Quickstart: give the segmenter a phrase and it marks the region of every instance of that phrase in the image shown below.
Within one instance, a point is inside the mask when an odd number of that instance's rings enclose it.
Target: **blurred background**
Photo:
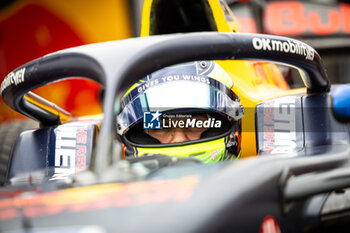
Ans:
[[[325,64],[330,80],[332,84],[350,82],[350,1],[328,0],[287,1],[276,1],[250,0],[243,1],[227,0],[227,2],[240,23],[242,32],[265,33],[292,37],[303,41],[316,49],[321,56]]]
[[[92,43],[123,39],[139,35],[140,27],[142,6],[143,2],[136,0],[105,0],[99,1],[89,0],[0,0],[0,80],[2,81],[5,76],[18,66],[49,53],[66,48]],[[35,92],[75,115],[81,115],[92,114],[101,112],[98,100],[99,88],[96,83],[85,80],[71,80],[64,82],[52,84],[48,87],[37,89]],[[0,104],[0,122],[23,117],[7,107],[1,99]]]
[[[140,35],[143,0],[105,0],[99,1],[85,0],[0,0],[0,80],[18,66],[49,53],[70,47],[99,42],[136,37]],[[227,4],[238,20],[240,32],[265,33],[292,37],[302,40],[317,49],[323,58],[332,83],[346,83],[350,81],[350,58],[349,54],[350,42],[350,5],[348,1],[327,0],[295,1],[239,0],[226,0]],[[82,115],[100,113],[99,94],[100,88],[95,83],[84,80],[73,80],[65,82],[52,84],[44,88],[39,88],[35,92],[75,115]],[[7,107],[0,98],[0,122],[22,117]],[[172,7],[181,14],[182,8],[177,9],[175,2]],[[188,3],[203,0],[187,0]]]

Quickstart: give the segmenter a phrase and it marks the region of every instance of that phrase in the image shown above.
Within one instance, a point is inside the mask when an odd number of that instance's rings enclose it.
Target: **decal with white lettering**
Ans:
[[[76,156],[76,150],[77,128],[75,127],[58,126],[56,129],[56,144],[55,153],[54,174],[50,180],[55,180],[62,179],[66,177],[75,173],[76,169],[75,170]]]
[[[210,83],[210,79],[209,81],[208,77],[199,75],[191,75],[184,74],[180,75],[168,75],[157,79],[151,80],[142,84],[137,88],[138,92],[139,93],[143,92],[149,88],[157,85],[163,83],[169,82],[182,80],[191,81],[201,82],[205,83],[209,85]]]
[[[257,113],[258,147],[259,154],[272,154],[291,153],[302,149],[304,145],[301,106],[301,102],[299,97],[283,97],[265,101],[257,105]]]
[[[254,48],[254,49],[259,50],[270,51],[274,51],[286,53],[295,54],[304,56],[306,60],[311,60],[311,62],[314,58],[315,50],[311,47],[303,43],[294,40],[290,40],[284,41],[272,39],[256,37],[252,39],[252,44]]]
[[[50,155],[54,158],[50,164],[53,169],[53,174],[49,180],[60,180],[65,179],[69,176],[84,170],[88,167],[93,144],[94,136],[95,138],[96,124],[86,124],[86,122],[73,122],[68,124],[58,126],[54,131],[55,139],[55,147],[54,149],[55,153]]]
[[[19,85],[19,84],[24,82],[25,78],[25,72],[26,68],[24,67],[18,70],[14,71],[13,71],[6,76],[1,84],[1,93],[7,88],[10,86],[15,85],[15,86]]]

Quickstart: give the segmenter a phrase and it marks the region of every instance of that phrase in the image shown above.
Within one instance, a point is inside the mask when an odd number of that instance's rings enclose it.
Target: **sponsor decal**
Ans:
[[[12,85],[18,86],[17,85],[24,82],[25,78],[25,72],[26,68],[24,67],[20,69],[12,72],[7,75],[4,79],[1,85],[1,93],[8,87]]]
[[[89,127],[86,125],[73,125],[69,126],[60,126],[55,129],[56,137],[55,153],[54,162],[54,173],[50,180],[55,180],[64,179],[68,176],[84,170],[85,170],[88,164],[88,160],[89,142],[91,140],[88,134]]]
[[[163,83],[167,82],[183,80],[190,81],[194,81],[201,82],[205,83],[209,85],[210,84],[210,80],[207,77],[199,75],[189,75],[183,74],[181,75],[172,75],[164,76],[160,78],[148,81],[142,84],[137,88],[138,92],[139,93],[143,92],[149,88],[160,84]]]
[[[262,105],[258,107],[258,123],[262,125],[259,129],[259,150],[264,153],[271,154],[289,153],[294,152],[302,148],[303,146],[302,130],[300,129],[302,124],[301,119],[301,115],[299,99],[292,97],[286,97],[284,98],[279,98],[272,100],[265,101]]]
[[[56,140],[55,155],[54,170],[54,174],[50,180],[54,180],[63,179],[70,175],[75,173],[76,166],[76,156],[77,134],[77,127],[71,127],[59,126],[56,130]]]
[[[77,135],[76,144],[77,142],[76,149],[76,166],[77,172],[85,170],[87,165],[87,127],[88,126],[84,125],[77,128]]]
[[[303,43],[294,40],[290,40],[284,41],[272,39],[256,37],[252,39],[252,42],[254,49],[259,50],[270,51],[274,51],[286,53],[295,54],[304,56],[306,60],[311,60],[311,62],[314,58],[314,56],[315,50],[309,46]]]

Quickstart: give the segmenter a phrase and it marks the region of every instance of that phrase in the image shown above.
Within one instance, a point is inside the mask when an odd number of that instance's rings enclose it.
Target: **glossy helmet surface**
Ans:
[[[196,158],[206,163],[228,160],[240,157],[241,120],[244,110],[237,95],[232,91],[233,83],[227,73],[214,61],[195,61],[164,68],[147,76],[131,87],[121,99],[121,111],[117,118],[117,131],[123,142],[123,156],[139,157],[152,154],[159,154],[171,156]],[[197,138],[191,138],[175,141],[168,140],[164,142],[162,135],[178,132],[199,132]]]

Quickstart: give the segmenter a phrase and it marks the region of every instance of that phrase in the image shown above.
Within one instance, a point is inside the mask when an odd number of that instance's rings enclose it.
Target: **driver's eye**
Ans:
[[[170,129],[148,129],[148,134],[153,135],[158,135],[160,136],[165,135],[169,133]]]
[[[199,127],[189,127],[191,128],[186,128],[186,131],[191,132],[202,132],[206,130],[205,128],[201,127],[197,128]]]

